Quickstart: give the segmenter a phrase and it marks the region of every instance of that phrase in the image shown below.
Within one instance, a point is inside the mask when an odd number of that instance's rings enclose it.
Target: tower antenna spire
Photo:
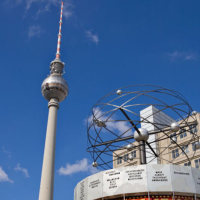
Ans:
[[[58,39],[57,46],[56,59],[60,59],[60,53],[61,39],[61,35],[62,37],[61,33],[62,23],[63,9],[63,1],[61,1],[61,10],[60,15],[59,28]]]

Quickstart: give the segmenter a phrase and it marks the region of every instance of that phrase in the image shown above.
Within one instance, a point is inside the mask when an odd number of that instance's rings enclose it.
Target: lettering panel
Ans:
[[[194,182],[191,169],[190,167],[186,167],[175,165],[171,165],[171,171],[172,183],[173,191],[178,192],[195,193],[196,191]]]
[[[109,170],[104,172],[103,177],[103,195],[106,196],[114,195],[118,194],[122,194],[123,192],[122,188],[123,186],[123,168],[119,168],[117,169]]]
[[[194,181],[196,192],[198,194],[200,194],[200,170],[198,169],[192,168],[192,173]]]
[[[123,189],[124,193],[130,193],[143,192],[147,192],[147,182],[146,169],[146,165],[141,165],[143,166],[133,166],[124,168],[123,177]]]
[[[88,191],[88,187],[87,183],[88,179],[87,178],[83,180],[78,184],[78,185],[76,193],[77,197],[77,200],[87,200],[87,196],[88,192],[87,189]]]
[[[172,184],[171,178],[170,165],[147,165],[147,171],[148,187],[149,191],[168,191],[172,191],[172,187],[171,182]]]
[[[88,178],[88,200],[92,200],[94,199],[101,198],[103,195],[103,172],[99,172],[101,173],[98,173],[89,177]]]

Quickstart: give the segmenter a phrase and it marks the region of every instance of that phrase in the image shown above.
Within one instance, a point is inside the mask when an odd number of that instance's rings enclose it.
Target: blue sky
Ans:
[[[199,10],[200,0],[97,0],[64,0],[65,7],[64,12],[61,52],[61,58],[66,64],[66,72],[65,77],[69,85],[70,93],[65,101],[61,103],[58,115],[57,139],[55,169],[55,189],[54,200],[73,199],[73,190],[78,181],[92,173],[91,160],[86,150],[87,141],[85,121],[92,107],[98,99],[112,90],[123,86],[135,84],[154,84],[177,90],[183,94],[195,110],[200,111],[199,97],[200,91],[199,82],[200,66],[200,14]],[[60,0],[0,0],[0,19],[1,27],[0,36],[1,68],[1,96],[0,103],[1,107],[0,122],[0,200],[36,200],[38,196],[48,111],[47,104],[40,92],[41,83],[49,72],[49,63],[55,58],[57,39],[60,4]]]

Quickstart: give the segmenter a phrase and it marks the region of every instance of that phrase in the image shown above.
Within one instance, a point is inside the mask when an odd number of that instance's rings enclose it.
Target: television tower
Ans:
[[[59,26],[59,30],[57,47],[56,58],[51,62],[50,67],[50,74],[43,82],[41,88],[42,94],[47,101],[48,99],[48,106],[49,110],[47,127],[46,134],[46,138],[44,152],[42,171],[39,196],[39,200],[53,200],[54,173],[55,150],[56,134],[57,115],[57,111],[59,107],[59,103],[65,99],[68,94],[68,86],[66,82],[63,77],[63,73],[64,63],[60,59],[61,32],[63,7],[63,2],[61,2],[61,9]]]

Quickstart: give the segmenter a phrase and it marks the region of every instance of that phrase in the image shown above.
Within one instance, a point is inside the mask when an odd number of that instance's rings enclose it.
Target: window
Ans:
[[[190,134],[195,134],[197,131],[197,125],[195,124],[193,124],[189,126]]]
[[[189,152],[188,145],[182,146],[182,150],[184,150],[182,151],[182,154],[184,154],[184,152],[187,153]],[[185,151],[183,152],[183,151]]]
[[[200,159],[196,159],[198,160],[195,160],[195,167],[198,168],[200,167]]]
[[[194,142],[192,144],[192,150],[194,151],[198,150],[200,146],[198,145],[200,145],[198,141]]]
[[[173,143],[177,142],[177,138],[176,133],[174,133],[170,135],[171,144],[172,143]]]
[[[187,162],[183,164],[185,165],[183,166],[191,166],[191,162]]]
[[[195,151],[196,151],[196,142],[193,142],[192,145],[192,150]]]
[[[136,150],[131,152],[131,156],[132,158],[136,158]]]
[[[180,137],[181,139],[187,136],[186,130],[184,129],[183,128],[180,132]]]
[[[179,156],[179,152],[178,149],[174,149],[176,150],[172,150],[172,158],[177,158]]]
[[[117,157],[117,164],[121,164],[122,162],[122,157]]]
[[[128,154],[125,154],[124,157],[124,162],[128,161]]]

